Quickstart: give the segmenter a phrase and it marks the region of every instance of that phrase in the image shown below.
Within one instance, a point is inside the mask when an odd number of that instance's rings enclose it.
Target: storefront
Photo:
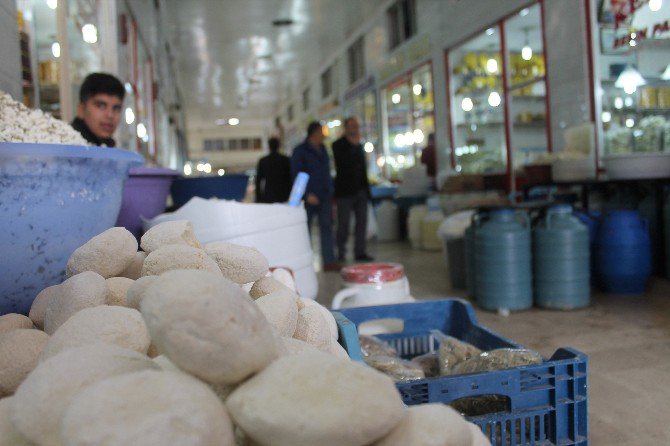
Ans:
[[[475,174],[505,174],[507,187],[511,189],[514,183],[514,172],[543,154],[551,151],[548,121],[548,91],[544,52],[543,12],[541,3],[536,3],[517,12],[480,31],[465,41],[445,51],[445,64],[447,75],[448,121],[452,168],[459,172]]]
[[[351,90],[345,94],[345,100],[344,113],[345,119],[348,117],[354,117],[359,119],[361,139],[366,155],[367,160],[368,174],[376,178],[382,173],[376,161],[383,156],[383,150],[380,144],[379,134],[376,90],[374,88],[374,78],[370,77],[358,87]]]

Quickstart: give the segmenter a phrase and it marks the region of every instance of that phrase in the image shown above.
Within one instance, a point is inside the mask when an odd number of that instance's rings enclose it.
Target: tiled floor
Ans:
[[[655,277],[645,295],[636,297],[607,295],[595,293],[591,306],[584,310],[565,312],[534,309],[505,316],[476,310],[481,323],[510,338],[549,357],[558,347],[571,346],[589,355],[589,424],[591,445],[624,445],[629,446],[670,445],[670,281]],[[379,261],[394,261],[404,264],[414,297],[421,299],[445,297],[465,297],[464,291],[451,289],[447,267],[442,253],[431,253],[411,249],[407,243],[393,243],[372,245],[369,250]],[[321,303],[330,304],[333,295],[341,286],[339,275],[334,273],[319,273],[320,285],[318,299]]]

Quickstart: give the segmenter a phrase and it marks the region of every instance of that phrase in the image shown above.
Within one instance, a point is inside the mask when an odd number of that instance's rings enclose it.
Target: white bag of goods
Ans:
[[[376,208],[377,226],[378,226],[377,237],[378,241],[385,242],[396,241],[399,237],[399,212],[396,204],[389,200],[385,200]]]

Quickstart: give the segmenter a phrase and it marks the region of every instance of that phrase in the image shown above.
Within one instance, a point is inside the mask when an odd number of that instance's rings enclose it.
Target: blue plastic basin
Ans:
[[[180,178],[173,181],[171,188],[171,193],[174,204],[177,208],[182,206],[188,202],[192,197],[199,197],[207,199],[212,198],[241,201],[244,199],[247,188],[249,177],[243,174],[227,174],[222,176],[202,177],[194,177]]]
[[[107,148],[45,144],[15,143],[0,143],[0,314],[15,312],[27,314],[36,295],[44,288],[62,282],[67,261],[72,252],[92,237],[114,225],[120,208],[124,181],[127,177],[129,168],[143,163],[143,158],[138,154],[124,150]]]

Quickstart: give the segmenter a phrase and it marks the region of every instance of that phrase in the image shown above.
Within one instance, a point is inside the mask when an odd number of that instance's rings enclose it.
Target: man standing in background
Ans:
[[[427,142],[427,146],[422,150],[420,162],[426,166],[426,172],[431,181],[431,188],[436,191],[437,160],[437,153],[435,145],[435,134],[430,132]]]
[[[324,271],[339,271],[341,265],[335,262],[332,228],[332,181],[330,175],[330,163],[328,154],[323,143],[324,137],[321,124],[317,122],[311,122],[307,129],[307,137],[304,142],[294,149],[291,159],[291,172],[293,180],[300,171],[310,175],[305,194],[305,206],[307,214],[307,223],[311,233],[311,226],[314,216],[318,218],[320,233],[321,251]]]
[[[84,138],[92,145],[100,146],[115,147],[116,143],[112,137],[120,122],[125,90],[124,86],[115,76],[104,73],[91,73],[84,80],[80,88],[79,101],[77,108],[77,116],[71,124],[74,129],[81,133]]]
[[[280,141],[277,137],[271,137],[268,142],[270,154],[260,159],[258,163],[255,182],[256,188],[256,203],[274,203],[278,202],[282,203],[288,201],[292,185],[291,170],[291,163],[288,157],[279,153]]]
[[[338,259],[341,263],[346,259],[346,246],[349,234],[350,217],[353,209],[355,217],[354,255],[357,261],[374,261],[372,257],[368,255],[366,249],[367,211],[370,194],[365,154],[361,143],[359,123],[355,117],[348,117],[344,122],[344,135],[333,143],[332,148],[336,168],[335,193],[337,204],[338,225],[337,232]]]

